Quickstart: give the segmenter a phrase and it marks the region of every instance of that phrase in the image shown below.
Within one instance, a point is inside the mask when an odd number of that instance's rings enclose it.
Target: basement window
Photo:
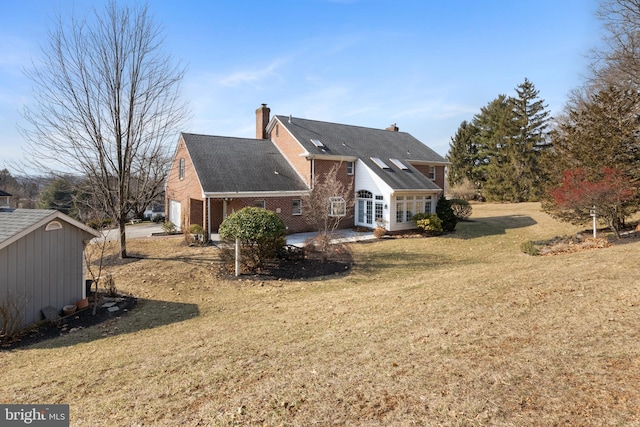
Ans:
[[[371,157],[371,160],[379,167],[383,169],[389,169],[389,166],[383,161],[380,158],[376,157]]]

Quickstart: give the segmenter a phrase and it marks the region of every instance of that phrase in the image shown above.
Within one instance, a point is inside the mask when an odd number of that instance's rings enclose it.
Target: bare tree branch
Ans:
[[[149,15],[147,6],[137,8],[121,7],[112,1],[90,21],[72,18],[67,25],[60,17],[55,27],[49,34],[49,41],[42,49],[42,60],[25,74],[33,81],[35,106],[26,108],[23,115],[32,127],[21,129],[29,142],[27,155],[33,168],[53,174],[63,172],[81,175],[88,180],[89,190],[120,227],[120,256],[126,257],[125,217],[133,210],[149,204],[160,192],[168,171],[170,139],[174,138],[187,115],[187,107],[179,98],[180,82],[185,72],[170,56],[162,53],[161,47],[164,40],[160,28]]]

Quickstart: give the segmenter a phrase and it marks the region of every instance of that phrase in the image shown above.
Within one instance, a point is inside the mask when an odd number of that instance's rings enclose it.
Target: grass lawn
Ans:
[[[575,233],[579,228],[557,222],[541,212],[538,204],[475,204],[471,222],[459,223],[455,233],[441,237],[392,239],[353,244],[356,265],[348,275],[303,281],[221,280],[213,274],[218,264],[216,249],[184,246],[180,237],[131,240],[127,249],[143,258],[112,268],[118,290],[136,295],[140,305],[128,315],[107,324],[79,331],[29,347],[0,353],[0,403],[69,403],[72,426],[359,425],[521,426],[525,425],[618,426],[640,425],[640,240],[632,239],[607,248],[554,256],[532,257],[520,252],[522,242]]]

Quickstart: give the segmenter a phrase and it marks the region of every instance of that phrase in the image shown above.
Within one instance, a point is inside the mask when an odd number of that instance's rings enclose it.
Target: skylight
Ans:
[[[325,145],[318,139],[310,139],[310,140],[314,145],[315,146],[319,148],[325,148]]]
[[[378,166],[383,169],[389,169],[389,166],[383,161],[380,158],[376,157],[371,157],[371,160]]]
[[[401,169],[404,170],[408,170],[408,167],[404,164],[398,159],[392,158],[388,159],[396,166]]]

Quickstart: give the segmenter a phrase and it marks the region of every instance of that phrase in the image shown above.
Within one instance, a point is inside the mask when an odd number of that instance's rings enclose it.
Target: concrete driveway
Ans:
[[[150,237],[154,233],[163,232],[162,228],[160,224],[152,223],[139,223],[141,224],[126,225],[126,238],[129,239],[145,237]],[[111,241],[119,239],[119,231],[116,227],[115,229],[105,230],[104,235],[106,236],[106,240]]]

